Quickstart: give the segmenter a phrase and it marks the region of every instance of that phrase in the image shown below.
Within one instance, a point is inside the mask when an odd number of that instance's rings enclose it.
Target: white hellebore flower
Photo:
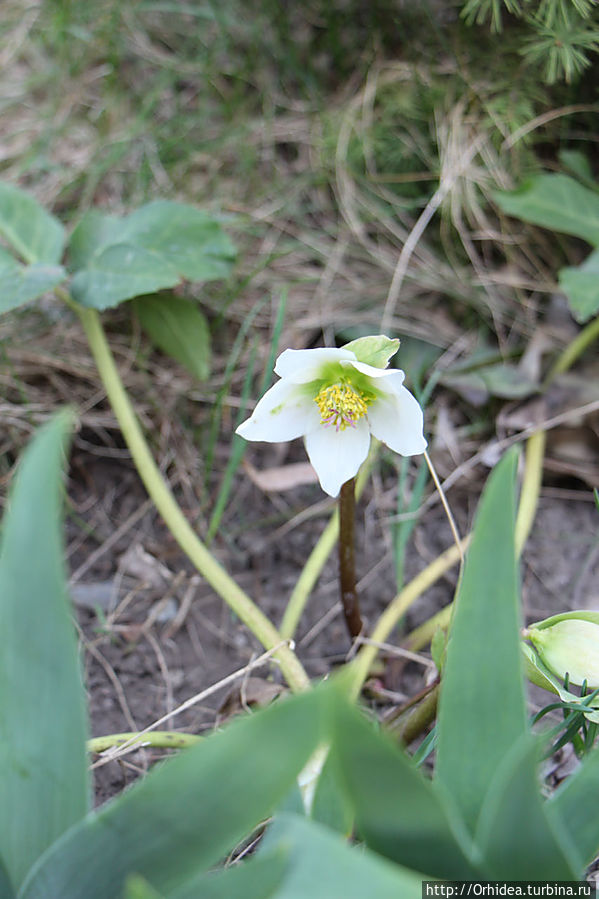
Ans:
[[[381,336],[358,339],[341,348],[322,348],[303,350],[286,349],[277,359],[274,371],[281,378],[259,401],[250,417],[237,428],[237,433],[249,441],[278,442],[303,437],[310,461],[316,472],[323,490],[334,498],[344,483],[355,476],[369,451],[371,434],[399,454],[409,456],[424,452],[427,443],[423,435],[423,413],[417,401],[403,385],[404,371],[386,368],[389,359],[396,351],[400,342]]]

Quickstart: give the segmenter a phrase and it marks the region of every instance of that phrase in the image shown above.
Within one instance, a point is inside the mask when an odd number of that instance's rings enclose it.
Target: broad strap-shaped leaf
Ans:
[[[369,896],[379,899],[420,899],[422,892],[422,875],[391,863],[362,847],[351,847],[340,835],[318,823],[301,816],[287,814],[276,816],[266,835],[263,848],[258,851],[268,855],[278,848],[289,852],[289,860],[283,881],[272,895],[278,899],[300,899],[300,897],[358,899]]]
[[[122,899],[164,899],[164,894],[160,894],[149,885],[146,880],[138,875],[132,875],[127,880],[124,891],[122,895]]]
[[[329,751],[317,781],[310,813],[312,819],[347,837],[352,832],[354,820],[353,804],[348,795],[341,777],[335,757]]]
[[[0,632],[2,639],[0,658],[0,852],[14,887],[18,887],[39,855],[68,828],[80,820],[88,810],[89,790],[85,745],[86,735],[86,715],[75,633],[66,589],[61,534],[61,479],[65,440],[71,417],[62,413],[38,433],[21,461],[3,524],[0,558]]]
[[[576,267],[568,267],[561,269],[558,276],[560,285],[567,297],[570,308],[577,321],[581,323],[585,322],[599,310],[599,251],[595,251],[589,255],[583,263]]]
[[[597,798],[599,794],[599,748],[595,747],[584,760],[576,772],[567,778],[547,804],[548,812],[561,828],[566,832],[573,850],[577,855],[580,869],[589,864],[599,851],[599,816],[597,812]]]
[[[168,894],[168,899],[233,899],[238,896],[247,899],[268,899],[280,896],[279,890],[284,881],[289,864],[291,848],[288,844],[267,852],[262,852],[254,855],[248,860],[214,872],[204,873],[194,878],[183,886]]]
[[[1,255],[0,260],[0,314],[19,307],[32,300],[37,298],[63,281],[66,276],[66,272],[62,266],[43,264],[35,264],[22,266],[14,260]]]
[[[45,855],[24,886],[20,899],[47,899],[50,895],[66,899],[104,899],[121,895],[127,876],[137,873],[159,892],[168,892],[184,885],[191,877],[215,864],[276,807],[290,788],[315,746],[327,737],[325,726],[331,702],[331,690],[312,690],[302,696],[277,702],[274,706],[236,722],[155,769],[135,786],[72,829]]]
[[[5,866],[1,858],[0,861],[0,899],[14,899],[15,893],[12,886]]]
[[[354,809],[357,831],[368,847],[398,863],[427,875],[449,879],[479,878],[480,874],[473,861],[472,844],[458,815],[454,814],[408,757],[384,735],[379,733],[354,709],[339,702],[334,711],[334,735],[331,756],[337,766],[340,780],[345,783],[347,798]]]
[[[476,842],[484,857],[485,875],[488,879],[511,880],[576,880],[583,873],[576,856],[572,852],[564,828],[548,814],[547,803],[542,799],[537,783],[538,747],[530,736],[526,735],[518,740],[501,762],[492,781],[480,816]]]
[[[0,181],[0,234],[25,262],[55,265],[61,261],[64,244],[64,230],[60,222],[46,211],[31,195],[17,187]]]
[[[507,752],[527,731],[525,698],[519,632],[521,623],[514,537],[515,517],[515,478],[517,453],[515,449],[508,452],[492,472],[483,493],[475,520],[474,531],[457,594],[440,694],[435,779],[452,798],[473,833],[491,779]]]
[[[493,196],[500,208],[506,213],[537,225],[556,231],[580,237],[594,246],[599,246],[599,193],[581,185],[578,181],[564,174],[541,174],[530,178],[515,191],[507,192],[495,192]]]
[[[100,309],[108,308],[133,297],[174,286],[183,279],[201,282],[228,276],[235,253],[233,245],[216,218],[191,206],[168,201],[156,201],[142,207],[123,219],[91,211],[85,215],[73,233],[69,246],[70,269],[74,272],[73,295],[81,304]]]
[[[205,317],[192,302],[171,294],[164,295],[141,297],[134,300],[136,313],[143,328],[150,338],[153,344],[182,365],[193,375],[200,380],[205,380],[209,376],[211,352],[209,328]]]

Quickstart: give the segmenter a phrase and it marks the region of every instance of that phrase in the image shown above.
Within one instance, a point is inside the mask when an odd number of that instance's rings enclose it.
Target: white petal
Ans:
[[[423,435],[423,415],[421,407],[411,393],[396,380],[385,383],[385,387],[390,386],[391,390],[386,390],[374,401],[367,414],[372,434],[394,451],[405,456],[420,454],[426,449],[427,443]]]
[[[386,378],[393,375],[400,376],[394,380],[400,384],[404,382],[405,374],[402,370],[394,369],[383,369],[369,365],[369,364],[360,362],[356,360],[345,363],[350,365],[362,373],[372,378]]]
[[[355,476],[368,453],[370,442],[370,434],[367,421],[364,417],[356,425],[337,432],[333,426],[320,425],[306,434],[305,441],[306,448],[310,461],[316,472],[323,490],[333,497],[337,496],[343,483]]]
[[[302,388],[288,381],[280,380],[264,394],[256,406],[251,416],[237,428],[236,433],[248,440],[271,442],[287,441],[303,435],[316,426],[320,419],[320,412],[313,398]]]
[[[318,379],[322,366],[328,362],[338,362],[342,360],[356,360],[353,352],[338,348],[314,348],[316,349],[298,350],[287,349],[278,357],[274,370],[279,376],[297,384],[306,383]]]

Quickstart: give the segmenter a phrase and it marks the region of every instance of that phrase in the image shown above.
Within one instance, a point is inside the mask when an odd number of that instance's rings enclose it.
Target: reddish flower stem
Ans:
[[[352,640],[359,636],[362,630],[362,625],[356,588],[354,527],[355,523],[355,480],[353,477],[342,485],[339,498],[339,563],[341,600],[345,619],[349,634]]]

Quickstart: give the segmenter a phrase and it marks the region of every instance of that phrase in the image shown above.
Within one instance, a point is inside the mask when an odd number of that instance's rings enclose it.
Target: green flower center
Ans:
[[[315,401],[321,413],[321,423],[327,426],[335,426],[336,431],[345,430],[347,426],[355,427],[357,421],[366,415],[368,408],[374,397],[368,395],[357,390],[351,385],[347,383],[338,383],[331,386],[323,387],[315,397]]]

